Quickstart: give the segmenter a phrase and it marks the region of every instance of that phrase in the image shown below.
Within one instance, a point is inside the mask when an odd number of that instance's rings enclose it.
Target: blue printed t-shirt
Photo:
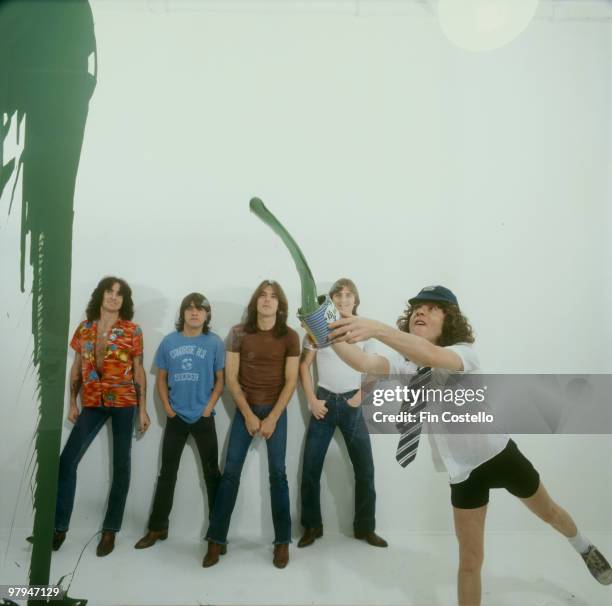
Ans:
[[[194,337],[187,337],[176,331],[164,337],[158,348],[155,358],[155,363],[158,368],[167,371],[168,375],[169,399],[172,408],[182,420],[188,423],[194,423],[199,420],[210,398],[214,385],[216,371],[224,368],[225,356],[224,345],[221,339],[215,334],[211,332]]]

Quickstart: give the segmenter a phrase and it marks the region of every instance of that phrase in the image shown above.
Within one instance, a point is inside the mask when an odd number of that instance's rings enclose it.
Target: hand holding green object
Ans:
[[[300,248],[286,229],[266,207],[261,199],[255,197],[250,200],[250,210],[255,214],[275,232],[279,235],[287,247],[294,261],[301,281],[302,301],[301,307],[298,311],[298,317],[311,338],[319,347],[329,345],[327,324],[339,319],[339,314],[330,298],[325,295],[318,297],[316,291],[316,285],[311,271]]]

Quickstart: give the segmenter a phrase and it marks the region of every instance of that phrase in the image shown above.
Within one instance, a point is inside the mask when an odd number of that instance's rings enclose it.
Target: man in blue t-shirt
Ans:
[[[181,455],[189,434],[193,435],[200,455],[207,490],[209,513],[212,509],[220,477],[218,462],[218,445],[214,419],[214,407],[223,390],[225,349],[222,340],[208,329],[211,319],[211,307],[207,299],[201,293],[191,293],[183,299],[175,332],[168,335],[163,339],[156,353],[155,362],[158,369],[156,384],[158,392],[168,418],[163,436],[161,469],[157,484],[152,511],[149,521],[147,534],[136,543],[135,548],[140,549],[152,546],[158,540],[167,539],[170,513]]]

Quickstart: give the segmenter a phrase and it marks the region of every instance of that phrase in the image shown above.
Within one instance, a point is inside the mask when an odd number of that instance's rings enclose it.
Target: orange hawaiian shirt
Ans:
[[[97,333],[97,322],[84,321],[78,326],[70,343],[71,348],[82,356],[82,380],[81,401],[83,407],[97,407],[104,406],[120,408],[134,406],[138,404],[133,377],[133,357],[143,354],[143,337],[141,328],[135,323],[125,320],[118,320],[109,331],[103,363],[101,377],[96,369],[95,348]]]

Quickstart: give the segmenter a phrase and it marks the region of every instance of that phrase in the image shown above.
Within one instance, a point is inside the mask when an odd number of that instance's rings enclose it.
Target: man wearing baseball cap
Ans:
[[[441,285],[437,285],[433,286],[427,286],[421,289],[421,291],[414,297],[409,300],[410,305],[414,305],[415,302],[420,301],[427,301],[446,302],[458,306],[457,298],[451,290]]]
[[[433,451],[437,451],[449,475],[455,528],[459,545],[458,606],[479,606],[481,602],[481,570],[484,559],[484,528],[490,489],[502,487],[522,500],[531,511],[567,538],[572,547],[580,554],[592,576],[603,585],[612,585],[612,569],[602,554],[587,538],[581,535],[569,514],[550,498],[531,462],[521,452],[508,434],[454,434],[450,440],[442,423],[442,431],[431,434]],[[471,326],[460,310],[457,299],[452,291],[441,285],[423,287],[416,296],[410,299],[395,328],[361,316],[351,316],[330,324],[330,339],[335,340],[333,347],[339,357],[359,372],[375,375],[408,374],[423,377],[421,385],[425,385],[437,368],[456,373],[478,373],[479,361],[473,346],[474,338]],[[404,468],[417,456],[419,423],[413,423],[412,432],[402,447],[403,434],[395,457]],[[396,360],[365,352],[354,344],[370,338],[376,338],[402,355]]]

